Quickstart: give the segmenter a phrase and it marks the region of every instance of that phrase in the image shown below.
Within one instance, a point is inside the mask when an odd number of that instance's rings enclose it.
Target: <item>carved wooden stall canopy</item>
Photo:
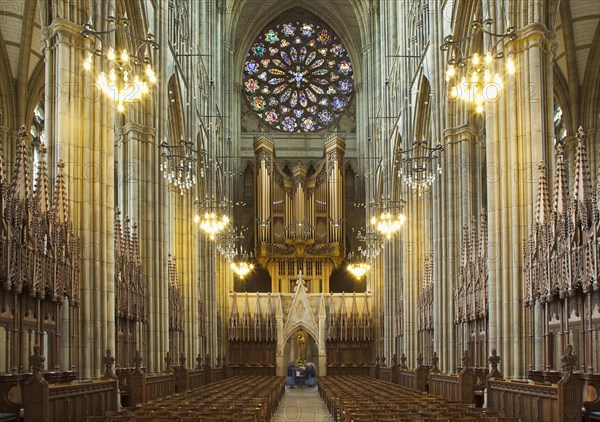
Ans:
[[[243,297],[243,310],[239,314],[238,295],[234,293],[228,332],[231,364],[274,365],[275,361],[276,335],[276,324],[273,299],[271,294],[253,294],[251,300],[247,293]],[[250,305],[251,301],[255,303]]]
[[[126,218],[122,226],[120,209],[116,209],[115,213],[114,234],[115,284],[116,295],[115,300],[116,319],[117,323],[116,344],[117,367],[127,367],[132,361],[136,350],[142,350],[143,336],[144,331],[143,326],[147,323],[148,315],[148,286],[147,277],[143,275],[137,231],[137,226],[134,222],[130,229],[130,218]]]
[[[2,341],[6,345],[0,357],[3,372],[22,372],[28,369],[27,360],[32,353],[34,344],[40,344],[42,353],[46,354],[46,368],[69,370],[77,366],[74,337],[77,327],[77,311],[73,309],[79,305],[79,246],[77,238],[74,234],[69,210],[63,162],[59,162],[56,170],[54,192],[51,199],[45,147],[41,145],[39,157],[35,171],[31,165],[32,157],[26,142],[27,133],[24,125],[19,132],[18,146],[12,181],[10,185],[4,178],[2,157],[0,157],[0,282],[0,318]],[[69,315],[66,319],[62,308],[66,303]]]
[[[456,278],[454,290],[454,308],[455,314],[454,321],[458,331],[458,351],[467,349],[475,367],[481,367],[486,365],[487,357],[488,313],[489,309],[488,296],[488,250],[487,217],[485,210],[480,215],[479,224],[476,217],[472,217],[470,231],[466,224],[463,228],[460,265]]]
[[[429,359],[433,354],[433,338],[434,330],[433,307],[434,290],[433,275],[433,255],[431,254],[425,258],[424,275],[422,285],[422,289],[417,298],[417,308],[418,315],[417,328],[421,338],[421,343],[423,347],[423,355],[425,359]]]
[[[343,293],[340,295],[330,295],[328,303],[327,322],[327,361],[329,365],[366,364],[372,362],[372,344],[374,336],[372,319],[369,309],[369,302],[368,295],[364,293],[358,294],[354,293],[349,297]],[[347,312],[348,300],[351,300],[350,307],[350,313]],[[359,312],[359,302],[362,306]]]
[[[251,293],[239,294],[234,292],[230,297],[230,305],[231,313],[229,317],[228,334],[231,364],[274,365],[277,339],[285,340],[285,327],[292,319],[294,294]],[[339,294],[313,294],[306,295],[305,304],[314,315],[322,315],[323,339],[326,349],[327,365],[369,364],[372,360],[373,326],[369,302],[371,298],[367,293]]]
[[[176,259],[169,254],[168,261],[168,286],[169,308],[169,349],[172,356],[179,356],[179,353],[183,351],[184,313],[184,301],[177,268]]]
[[[553,206],[551,210],[544,162],[539,165],[538,197],[534,222],[524,248],[525,304],[529,309],[532,320],[537,316],[543,321],[531,334],[530,355],[532,369],[546,371],[556,368],[560,351],[568,344],[574,344],[576,354],[581,357],[581,369],[590,372],[600,364],[600,294],[598,290],[600,271],[599,265],[600,255],[600,183],[591,183],[585,143],[586,135],[583,129],[579,127],[576,150],[573,194],[569,195],[562,144],[558,144],[556,150],[556,173],[554,178]]]

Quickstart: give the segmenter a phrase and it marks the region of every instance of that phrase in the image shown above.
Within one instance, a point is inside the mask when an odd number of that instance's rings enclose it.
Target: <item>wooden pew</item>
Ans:
[[[23,387],[23,402],[25,422],[49,422],[67,420],[80,421],[84,420],[89,416],[101,416],[106,411],[116,411],[118,406],[118,380],[113,378],[94,381],[57,384],[49,384],[42,375],[44,358],[40,354],[37,344],[34,348],[34,355],[30,357],[29,362],[33,370],[31,377],[27,379]]]
[[[194,421],[266,422],[270,421],[285,391],[285,383],[282,377],[234,377],[198,388],[175,394],[113,414],[102,417],[89,417],[86,422],[112,422],[116,420],[129,422],[170,421]]]
[[[396,421],[400,420],[417,422],[432,421],[448,422],[457,420],[475,422],[518,422],[513,418],[507,418],[500,412],[495,412],[448,400],[408,388],[370,377],[332,377],[326,376],[318,380],[319,393],[337,422],[372,421]]]
[[[584,382],[584,386],[583,409],[585,414],[586,422],[590,420],[593,416],[596,419],[600,419],[600,374],[581,374],[581,377]]]
[[[543,383],[528,381],[506,380],[489,376],[487,382],[487,403],[489,409],[503,411],[506,415],[520,418],[522,422],[546,421],[581,422],[584,385],[584,380],[581,375],[574,373],[577,358],[572,352],[572,346],[568,344],[565,354],[560,358],[563,364],[564,374],[557,384]]]

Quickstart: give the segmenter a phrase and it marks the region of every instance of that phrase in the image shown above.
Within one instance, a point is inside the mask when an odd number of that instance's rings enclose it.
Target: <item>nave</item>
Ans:
[[[316,388],[292,388],[286,387],[285,394],[273,418],[273,422],[289,422],[293,421],[300,422],[335,422],[322,400]]]

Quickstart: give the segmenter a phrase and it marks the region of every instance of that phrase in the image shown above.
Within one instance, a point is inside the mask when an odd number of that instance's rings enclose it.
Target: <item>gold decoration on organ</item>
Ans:
[[[292,291],[299,270],[306,276],[306,285],[310,293],[329,292],[329,276],[344,261],[346,240],[344,218],[344,162],[345,142],[335,134],[325,143],[323,158],[319,160],[276,160],[274,141],[263,136],[258,137],[254,143],[256,181],[255,186],[255,213],[256,221],[255,254],[260,265],[269,271],[272,281],[272,292],[288,293]]]
[[[3,176],[3,159],[0,155],[0,284],[2,288],[0,292],[0,323],[4,328],[2,333],[6,348],[3,372],[22,371],[27,367],[26,357],[32,353],[31,344],[42,344],[41,354],[47,356],[47,368],[60,368],[67,360],[67,370],[77,366],[73,332],[77,313],[72,309],[79,306],[79,242],[73,231],[67,196],[63,161],[58,162],[53,196],[50,200],[45,146],[41,146],[34,189],[32,191],[32,170],[29,165],[31,159],[26,140],[27,134],[26,129],[23,125],[19,132],[18,146],[12,181],[9,186]],[[62,310],[65,300],[68,300],[69,324],[63,324]],[[68,349],[63,346],[61,338],[68,342]],[[63,359],[62,354],[67,349],[69,356]]]

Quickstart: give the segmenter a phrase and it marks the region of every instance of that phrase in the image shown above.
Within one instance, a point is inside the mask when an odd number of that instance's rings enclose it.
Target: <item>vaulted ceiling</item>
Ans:
[[[346,46],[355,65],[360,61],[361,50],[366,42],[365,37],[368,27],[367,20],[370,10],[368,1],[362,0],[325,0],[317,2],[310,0],[265,2],[264,0],[230,0],[228,11],[230,18],[225,31],[232,41],[236,62],[240,68],[244,57],[251,43],[256,37],[261,29],[272,20],[285,11],[293,7],[302,7],[324,20],[337,34]]]
[[[598,122],[589,121],[598,117],[586,115],[580,111],[587,109],[597,109],[600,99],[598,91],[600,84],[600,1],[594,0],[560,0],[558,8],[556,27],[556,35],[557,49],[555,59],[555,79],[559,96],[563,102],[562,106],[568,108],[572,127],[568,129],[572,133],[580,125],[588,126]],[[591,107],[593,103],[588,101],[596,101],[596,107]]]
[[[1,101],[0,106],[3,110],[3,116],[0,123],[14,128],[21,124],[32,111],[32,105],[36,103],[43,85],[43,56],[41,46],[41,29],[39,12],[37,6],[39,2],[32,0],[0,1],[0,63]],[[27,100],[20,102],[19,98]]]

